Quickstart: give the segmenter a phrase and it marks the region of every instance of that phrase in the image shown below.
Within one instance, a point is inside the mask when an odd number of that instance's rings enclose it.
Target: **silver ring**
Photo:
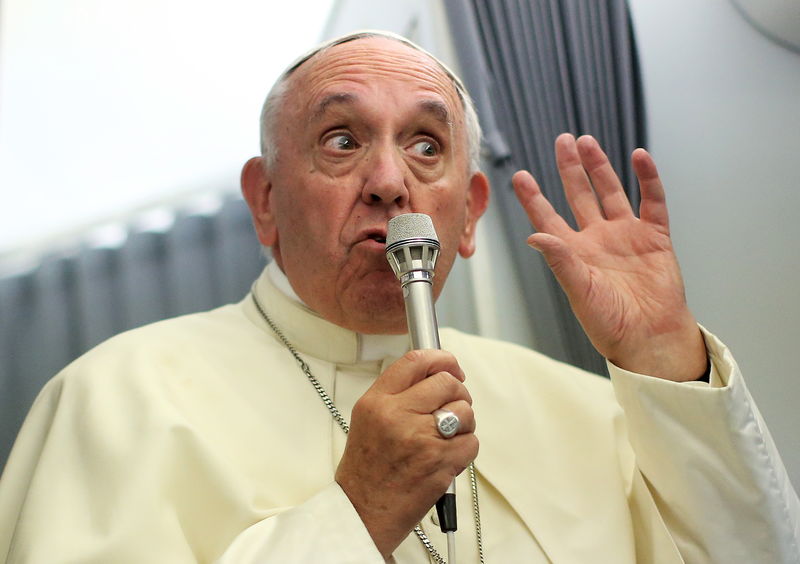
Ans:
[[[452,411],[444,409],[437,409],[432,414],[435,418],[437,430],[442,437],[447,439],[453,437],[458,431],[460,427],[460,420]]]

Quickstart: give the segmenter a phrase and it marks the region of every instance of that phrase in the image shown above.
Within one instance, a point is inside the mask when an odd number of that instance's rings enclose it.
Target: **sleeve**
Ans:
[[[234,539],[217,564],[244,564],[270,562],[313,562],[323,564],[355,564],[384,563],[383,559],[351,503],[339,486],[334,482],[306,502],[279,515],[260,521],[246,529]]]
[[[609,363],[609,369],[615,392],[628,420],[629,437],[635,453],[638,467],[685,562],[747,562],[800,563],[800,503],[767,428],[746,387],[738,367],[729,350],[714,336],[703,331],[712,364],[710,383],[677,383],[625,371]]]

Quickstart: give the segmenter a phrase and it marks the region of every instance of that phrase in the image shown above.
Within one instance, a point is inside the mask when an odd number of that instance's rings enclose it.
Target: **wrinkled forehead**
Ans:
[[[327,48],[306,61],[287,78],[290,99],[296,100],[304,111],[313,107],[313,101],[333,92],[357,85],[374,86],[378,81],[435,99],[439,99],[446,107],[454,122],[463,123],[463,102],[452,80],[437,61],[425,53],[390,38],[378,37],[368,37],[350,41]]]

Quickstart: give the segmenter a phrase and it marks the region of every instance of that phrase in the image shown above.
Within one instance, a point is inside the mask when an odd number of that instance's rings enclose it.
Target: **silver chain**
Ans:
[[[478,496],[477,481],[473,461],[468,466],[472,495],[473,514],[475,524],[477,544],[479,555],[479,561],[481,564],[485,564],[484,559],[480,513]]]
[[[333,417],[345,434],[348,434],[350,429],[349,425],[323,387],[312,373],[308,365],[262,307],[253,290],[251,294],[254,303],[261,316],[294,358],[314,388]],[[472,494],[472,502],[480,564],[484,564],[484,560],[477,486],[474,464],[470,463],[468,467]],[[446,564],[446,561],[437,551],[419,524],[413,530],[436,564]]]

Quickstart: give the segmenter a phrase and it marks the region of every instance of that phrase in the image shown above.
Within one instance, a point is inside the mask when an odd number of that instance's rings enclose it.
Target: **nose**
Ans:
[[[365,164],[365,174],[362,192],[362,200],[366,203],[372,205],[378,204],[395,205],[402,208],[409,203],[409,194],[405,179],[405,170],[402,158],[391,146],[386,148],[376,149]]]

